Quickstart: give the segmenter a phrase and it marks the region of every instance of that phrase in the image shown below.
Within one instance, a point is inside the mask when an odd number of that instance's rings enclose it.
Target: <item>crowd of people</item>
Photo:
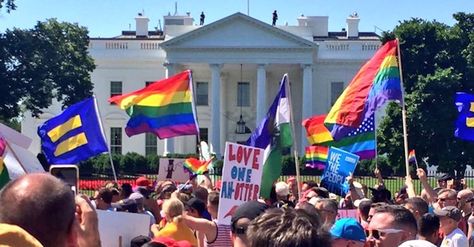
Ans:
[[[362,185],[352,176],[348,176],[349,192],[343,197],[339,198],[313,181],[306,181],[299,185],[302,196],[298,196],[298,184],[294,178],[274,183],[270,198],[244,202],[232,213],[230,225],[220,224],[217,219],[219,204],[220,182],[213,183],[207,175],[199,185],[194,177],[186,183],[178,185],[171,181],[151,181],[144,177],[137,178],[136,187],[126,184],[107,183],[90,198],[80,195],[74,196],[68,186],[50,174],[29,174],[7,184],[0,192],[0,246],[101,246],[96,210],[121,211],[146,215],[149,219],[149,235],[137,236],[131,241],[130,246],[247,246],[251,247],[280,246],[313,246],[354,247],[377,246],[421,246],[464,247],[473,246],[474,217],[472,213],[474,192],[463,184],[455,187],[449,175],[439,176],[436,188],[431,186],[423,169],[417,169],[417,174],[423,187],[420,195],[416,195],[411,177],[406,178],[405,186],[392,196],[378,170],[374,171],[379,182],[372,188]],[[338,217],[342,210],[351,210],[356,213],[349,218]]]

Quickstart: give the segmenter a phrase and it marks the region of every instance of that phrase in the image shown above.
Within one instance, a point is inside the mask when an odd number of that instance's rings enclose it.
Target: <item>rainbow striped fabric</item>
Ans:
[[[306,167],[316,169],[323,170],[325,167],[327,159],[329,147],[325,146],[310,146],[305,148],[305,161]]]
[[[324,120],[326,117],[326,115],[319,115],[304,120],[302,123],[306,130],[308,142],[312,145],[315,144],[322,143],[330,141],[334,141],[331,134],[328,130],[324,124]]]
[[[208,165],[210,164],[211,160],[207,161],[202,161],[195,158],[189,158],[184,161],[183,166],[189,171],[193,174],[197,175],[201,175],[208,171]]]
[[[398,45],[397,40],[392,40],[383,45],[369,61],[365,63],[335,103],[325,119],[325,123],[331,127],[331,131],[333,138],[337,140],[346,135],[346,134],[359,126],[363,120],[373,115],[375,111],[387,102],[391,100],[403,101],[402,96],[400,74],[397,57],[397,53]]]
[[[155,82],[142,89],[123,95],[116,96],[109,99],[109,102],[117,104],[120,108],[125,110],[130,117],[126,129],[126,135],[131,136],[148,132],[153,133],[159,137],[160,139],[186,135],[197,135],[199,130],[193,103],[192,82],[191,70],[187,70],[169,78]]]
[[[416,159],[415,150],[411,150],[409,153],[408,158],[409,162],[416,162]]]

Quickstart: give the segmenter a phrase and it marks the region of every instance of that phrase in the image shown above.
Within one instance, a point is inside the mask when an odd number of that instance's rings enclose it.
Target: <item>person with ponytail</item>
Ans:
[[[182,218],[184,210],[184,204],[178,199],[173,197],[163,202],[162,209],[165,215],[166,220],[167,224],[160,231],[155,223],[151,228],[154,237],[169,237],[175,240],[180,241],[184,240],[189,242],[193,246],[198,246],[197,240],[193,233],[184,223]]]

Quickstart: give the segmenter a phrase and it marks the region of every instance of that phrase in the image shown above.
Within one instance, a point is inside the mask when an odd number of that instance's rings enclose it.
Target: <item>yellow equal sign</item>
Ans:
[[[82,122],[80,116],[76,115],[65,122],[49,131],[47,134],[53,142],[57,141],[63,136],[69,132],[82,126]],[[85,134],[82,132],[65,140],[59,143],[56,147],[54,154],[56,156],[58,156],[75,149],[80,146],[84,145],[88,143]]]

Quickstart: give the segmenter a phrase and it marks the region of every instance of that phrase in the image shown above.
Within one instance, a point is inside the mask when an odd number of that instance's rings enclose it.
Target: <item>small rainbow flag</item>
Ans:
[[[331,134],[328,130],[324,124],[324,120],[326,117],[326,115],[319,115],[304,120],[302,123],[306,130],[308,142],[312,145],[315,144],[324,143],[329,141],[333,141],[332,135]]]
[[[391,40],[381,47],[369,61],[364,64],[334,104],[324,121],[327,126],[331,126],[330,130],[334,139],[338,140],[345,135],[359,126],[363,120],[368,118],[374,115],[375,111],[391,100],[403,101],[402,96],[400,74],[398,63],[398,45],[397,40]]]
[[[314,168],[322,170],[324,169],[327,161],[329,147],[325,146],[310,146],[305,148],[305,161],[306,167],[310,168]]]
[[[128,136],[149,132],[157,135],[160,139],[186,135],[197,135],[199,130],[193,103],[192,82],[191,70],[187,70],[169,78],[155,82],[142,89],[127,94],[111,97],[108,102],[117,104],[120,108],[125,110],[130,117],[125,130]]]
[[[202,161],[195,158],[188,158],[184,161],[183,165],[185,168],[193,174],[198,175],[202,175],[206,172],[208,171],[208,165],[211,163],[212,159],[207,161]]]
[[[416,164],[416,159],[415,150],[411,150],[409,153],[408,158],[409,162],[415,162]]]

